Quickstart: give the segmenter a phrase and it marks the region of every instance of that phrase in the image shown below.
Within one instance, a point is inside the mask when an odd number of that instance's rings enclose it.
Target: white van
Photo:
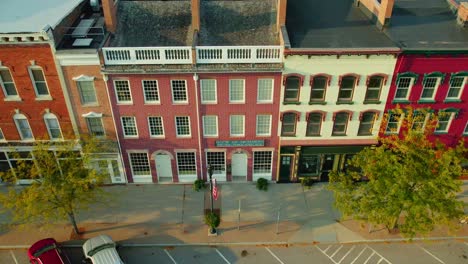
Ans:
[[[116,249],[116,243],[107,235],[100,235],[90,239],[86,241],[83,245],[83,251],[87,261],[91,261],[91,263],[96,264],[124,264],[119,255]]]

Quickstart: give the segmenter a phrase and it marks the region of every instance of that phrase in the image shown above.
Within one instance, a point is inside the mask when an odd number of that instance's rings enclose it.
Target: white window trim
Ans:
[[[245,115],[240,115],[232,114],[234,115],[230,115],[229,119],[230,127],[229,131],[230,133],[230,137],[244,137],[245,135]],[[242,116],[242,134],[232,134],[232,119],[230,119],[234,116]]]
[[[448,122],[447,120],[447,125],[445,130],[441,131],[443,130],[438,130],[439,121],[437,122],[436,127],[434,131],[435,134],[444,134],[449,132],[450,128],[451,125],[454,119],[455,115],[455,113],[450,113],[450,116]]]
[[[0,74],[0,85],[4,94],[4,101],[21,101],[21,99],[17,88],[16,83],[14,79],[10,69],[8,67],[0,66],[0,70],[3,69],[8,71],[12,79],[13,84],[15,88],[17,95],[7,95],[7,93],[6,88]]]
[[[187,81],[182,79],[171,79],[170,82],[171,87],[172,101],[173,104],[188,104],[188,90]],[[185,94],[186,100],[182,101],[175,101],[174,94],[173,80],[174,81],[184,81],[185,85]]]
[[[427,120],[428,121],[430,117],[430,113],[426,113],[424,119],[422,127],[420,129],[421,132],[425,130],[427,124]],[[411,129],[415,129],[413,127],[415,122],[414,117],[415,119],[414,113],[413,115],[413,121],[411,125]]]
[[[135,116],[121,116],[120,121],[124,138],[138,138],[139,136],[137,123],[136,118]],[[125,130],[123,122],[123,118],[129,118],[127,117],[133,118],[135,125],[136,135],[127,135],[125,134]]]
[[[403,121],[405,117],[405,115],[403,112],[400,117],[400,120],[398,120],[398,124],[397,129],[395,132],[391,131],[387,131],[389,122],[388,120],[385,128],[385,132],[384,133],[388,135],[395,134],[399,134],[400,132],[401,126]]]
[[[165,133],[163,117],[161,116],[148,116],[147,118],[149,134],[151,138],[165,138]],[[151,132],[150,118],[152,117],[159,117],[161,121],[162,135],[152,135]]]
[[[274,79],[272,78],[259,78],[257,82],[257,103],[262,104],[264,104],[273,103],[274,87]],[[270,99],[266,100],[259,100],[259,94],[260,86],[259,84],[261,80],[270,80],[272,81],[271,90],[271,94]]]
[[[468,120],[467,122],[464,129],[463,135],[468,135]]]
[[[130,85],[130,81],[125,79],[117,79],[113,80],[113,85],[116,101],[118,105],[129,105],[133,104],[133,99],[132,90]],[[120,101],[118,95],[116,84],[116,81],[125,81],[129,84],[128,85],[130,96],[130,101]]]
[[[439,77],[426,77],[429,78],[435,78],[437,79],[436,83],[434,87],[434,91],[431,97],[429,98],[422,98],[422,96],[426,88],[424,85],[425,81],[426,80],[423,80],[421,93],[419,98],[424,101],[425,100],[434,100],[437,93],[438,89],[440,86],[441,78]]]
[[[31,81],[35,91],[36,99],[37,100],[52,100],[52,98],[50,94],[50,92],[45,74],[44,75],[44,71],[42,67],[35,65],[33,65],[28,67],[28,71],[30,78]],[[44,78],[44,80],[48,93],[48,95],[38,95],[38,91],[36,86],[34,77],[32,73],[33,68],[34,69],[40,69]]]
[[[256,136],[262,137],[265,136],[271,136],[271,129],[272,119],[272,115],[264,114],[260,114],[256,116]],[[268,127],[268,133],[263,133],[265,134],[259,133],[258,132],[258,127],[259,119],[258,121],[259,116],[268,116],[270,117],[269,120],[270,121]]]
[[[55,141],[63,140],[63,134],[61,128],[60,123],[56,115],[55,115],[51,113],[46,113],[43,117],[44,121],[46,125],[50,140]],[[46,120],[48,119],[54,119],[57,121],[58,127],[60,131],[60,138],[52,138],[52,134],[49,126]]]
[[[179,138],[190,138],[192,136],[191,133],[191,123],[190,116],[174,116],[175,128],[176,137]],[[187,135],[179,135],[177,129],[178,131],[177,122],[177,117],[187,117],[188,121],[189,134]]]
[[[398,90],[398,82],[396,83],[396,87],[395,91],[394,100],[408,100],[411,93],[412,87],[414,86],[415,78],[413,77],[401,77],[404,78],[411,78],[410,83],[408,87],[408,91],[405,98],[396,98],[396,97]]]
[[[216,171],[213,172],[213,177],[226,177],[227,173],[227,161],[226,150],[220,149],[205,149],[205,159],[207,166],[208,164],[208,153],[223,153],[224,155],[224,168],[223,173],[216,173]],[[208,175],[208,170],[207,173]],[[224,180],[225,182],[225,179]]]
[[[252,174],[254,178],[253,180],[255,180],[261,177],[271,177],[273,174],[273,167],[274,153],[275,152],[270,149],[253,149],[252,152]],[[254,156],[255,158],[255,152],[271,152],[270,169],[270,173],[261,173],[255,174],[255,161]]]
[[[209,138],[214,138],[219,136],[218,121],[218,116],[216,115],[206,115],[202,117],[203,136]],[[214,135],[207,135],[205,132],[205,117],[212,117],[214,116],[215,118],[216,130],[216,134]]]
[[[468,77],[462,77],[464,78],[462,84],[460,88],[460,91],[457,97],[449,97],[450,87],[451,89],[450,79],[449,82],[449,87],[447,91],[446,98],[444,99],[449,100],[454,100],[461,99],[461,97],[464,91],[465,86],[466,86],[468,81]]]
[[[91,127],[89,123],[89,119],[87,118],[99,118],[101,123],[101,125],[103,129],[103,135],[99,136],[95,136],[95,137],[100,138],[105,138],[106,136],[106,130],[104,126],[104,124],[102,120],[102,113],[99,114],[92,112],[89,113],[81,116],[85,118],[86,125],[87,125],[88,132],[91,136],[93,133],[90,128]]]
[[[0,142],[2,142],[6,141],[6,139],[5,135],[0,127],[0,135],[4,136],[2,137],[4,138],[0,138]]]
[[[179,176],[179,182],[182,178],[183,181],[194,177],[197,177],[198,173],[197,159],[197,155],[196,151],[190,150],[183,151],[177,150],[176,152],[175,150],[176,163],[177,169],[177,173]],[[177,154],[180,153],[192,153],[194,154],[195,168],[195,174],[192,174],[180,175],[178,155]]]
[[[99,106],[99,101],[98,97],[96,93],[96,88],[94,84],[94,77],[90,77],[81,75],[81,76],[77,78],[73,78],[74,81],[75,79],[77,89],[79,94],[81,105],[85,107],[90,106]],[[85,82],[87,81],[92,82],[93,86],[93,90],[96,101],[91,103],[86,103],[84,102],[82,92],[79,83],[81,82]]]
[[[128,161],[131,169],[133,179],[135,179],[135,174],[133,168],[130,155],[132,153],[142,153],[146,154],[149,166],[150,172],[150,174],[148,175],[138,175],[136,176],[137,178],[150,177],[152,176],[152,170],[151,161],[147,151],[145,150],[127,150]]]
[[[202,82],[206,80],[214,80],[215,87],[214,91],[214,95],[215,99],[214,101],[204,100],[203,96],[203,92],[202,89],[201,90],[200,96],[201,98],[201,103],[204,104],[217,104],[217,80],[215,79],[201,79],[200,82],[200,88],[201,88],[203,87]]]
[[[149,104],[160,105],[161,104],[160,99],[160,93],[159,84],[158,80],[154,79],[145,79],[141,80],[141,85],[144,98],[144,102],[145,104]],[[157,88],[158,100],[154,101],[147,100],[144,83],[144,81],[155,81],[156,83]]]
[[[18,132],[21,138],[21,140],[26,141],[34,141],[35,138],[31,127],[28,119],[25,115],[21,114],[15,114],[15,116],[13,118]],[[27,121],[29,128],[31,131],[31,136],[33,137],[26,139],[24,139],[20,129],[19,125],[17,121],[19,119],[25,119]]]
[[[229,95],[228,93],[229,99],[229,103],[234,104],[241,104],[245,103],[245,79],[229,79]],[[242,88],[243,100],[232,100],[231,97],[231,81],[235,81],[233,80],[238,80],[242,81],[243,86]]]

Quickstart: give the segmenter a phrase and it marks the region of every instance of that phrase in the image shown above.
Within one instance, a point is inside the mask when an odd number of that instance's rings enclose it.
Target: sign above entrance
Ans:
[[[216,141],[215,143],[216,147],[244,147],[249,146],[260,147],[264,146],[264,140],[229,140],[227,141]]]

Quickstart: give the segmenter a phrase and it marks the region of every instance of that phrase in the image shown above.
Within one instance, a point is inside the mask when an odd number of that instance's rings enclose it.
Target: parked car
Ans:
[[[110,236],[106,235],[100,235],[90,239],[86,241],[83,245],[83,249],[84,255],[87,261],[94,264],[124,264],[119,255],[116,249],[116,243],[112,240]]]
[[[58,244],[56,240],[52,238],[46,238],[36,242],[29,248],[27,252],[30,262],[30,263],[35,264],[71,264],[67,256],[63,253]]]

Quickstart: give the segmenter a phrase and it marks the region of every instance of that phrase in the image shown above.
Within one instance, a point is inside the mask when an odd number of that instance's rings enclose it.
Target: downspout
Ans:
[[[198,96],[198,76],[195,72],[193,76],[195,91],[196,109],[197,123],[198,143],[199,151],[200,167],[201,179],[203,179],[204,172],[203,171],[203,160],[201,144],[200,123],[199,107]]]
[[[120,159],[121,162],[126,183],[128,183],[128,179],[125,164],[123,158],[123,154],[120,141],[119,135],[116,124],[116,121],[114,117],[114,111],[110,96],[108,84],[108,77],[106,74],[102,73],[104,82],[106,87],[107,96],[109,103],[109,104],[111,111],[111,115],[113,122],[115,133],[117,141],[118,148]]]

